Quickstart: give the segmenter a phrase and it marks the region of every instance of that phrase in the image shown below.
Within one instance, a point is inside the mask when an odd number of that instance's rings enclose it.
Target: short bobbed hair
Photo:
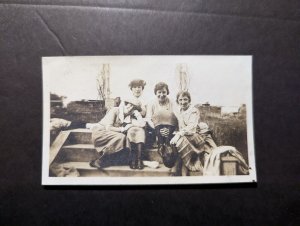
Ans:
[[[189,92],[187,91],[181,91],[177,93],[176,100],[177,104],[179,104],[178,100],[180,96],[184,97],[188,97],[190,104],[191,102],[191,96]]]
[[[146,82],[144,80],[140,79],[134,79],[136,80],[132,80],[129,84],[130,89],[135,88],[133,87],[141,86],[143,90],[146,84]]]
[[[154,90],[154,92],[155,96],[158,90],[162,90],[162,89],[166,88],[167,92],[167,96],[169,93],[169,89],[167,84],[163,82],[160,82],[156,84]]]

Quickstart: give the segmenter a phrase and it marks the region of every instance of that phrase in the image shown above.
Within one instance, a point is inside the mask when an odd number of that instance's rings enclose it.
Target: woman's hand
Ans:
[[[137,119],[142,117],[139,111],[135,110],[134,109],[133,114]]]
[[[133,124],[127,124],[124,128],[123,126],[124,130],[122,131],[126,131],[132,127],[133,127]]]
[[[181,136],[181,135],[177,133],[171,140],[170,143],[172,145],[176,145],[176,144]]]

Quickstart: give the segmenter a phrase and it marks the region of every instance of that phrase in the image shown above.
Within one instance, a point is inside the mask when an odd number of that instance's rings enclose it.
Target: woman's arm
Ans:
[[[148,103],[147,106],[145,121],[148,122],[149,126],[153,128],[154,128],[154,125],[152,121],[153,111],[154,111],[153,106],[155,104],[151,103]]]
[[[147,109],[145,105],[142,105],[141,108],[142,109],[141,114],[142,117],[145,117],[147,112]]]
[[[100,124],[105,127],[105,130],[117,132],[123,132],[124,130],[124,128],[122,127],[115,127],[114,125],[117,119],[118,115],[118,108],[111,108],[113,109],[109,110],[105,116],[99,123]]]

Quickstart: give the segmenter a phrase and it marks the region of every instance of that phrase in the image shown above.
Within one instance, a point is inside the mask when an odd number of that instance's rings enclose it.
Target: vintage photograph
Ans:
[[[256,182],[253,128],[252,99],[252,56],[76,56],[72,57],[42,57],[43,92],[43,140],[42,185],[119,185],[186,184],[231,183]]]

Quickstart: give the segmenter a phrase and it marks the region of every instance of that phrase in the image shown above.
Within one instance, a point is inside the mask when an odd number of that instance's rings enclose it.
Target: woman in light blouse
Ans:
[[[144,80],[140,79],[135,79],[131,81],[130,81],[129,85],[128,85],[131,91],[131,93],[132,95],[128,98],[133,99],[134,99],[140,102],[141,106],[140,114],[144,117],[146,116],[146,106],[145,101],[144,101],[142,96],[144,89],[145,85],[146,87],[146,83]],[[124,101],[122,101],[120,105],[123,105],[124,107]]]
[[[212,149],[216,147],[216,145],[211,136],[210,132],[206,123],[200,123],[200,113],[198,109],[191,105],[191,96],[189,92],[185,91],[180,91],[177,95],[176,101],[180,108],[179,125],[179,130],[169,143],[176,146],[178,153],[179,157],[175,167],[173,169],[173,173],[180,175],[182,171],[182,166],[187,169],[186,174],[189,171],[203,171],[204,158],[210,154]]]
[[[168,97],[169,93],[169,89],[167,84],[163,82],[160,82],[155,85],[154,92],[156,96],[156,100],[151,103],[147,105],[147,109],[146,120],[153,129],[154,127],[156,135],[158,139],[158,145],[164,144],[169,144],[169,141],[173,138],[173,133],[177,126],[177,119],[174,113],[173,114],[174,109],[174,105],[172,101]]]
[[[147,133],[148,131],[147,137],[150,138],[149,133],[154,134],[157,138],[158,147],[158,151],[161,156],[163,160],[164,165],[170,168],[173,167],[176,159],[175,155],[176,151],[172,149],[170,145],[170,141],[174,135],[174,131],[178,128],[178,122],[177,118],[174,113],[174,105],[168,97],[169,93],[169,89],[167,84],[163,82],[160,82],[155,85],[154,92],[157,98],[153,102],[147,105],[147,109],[146,120],[148,122]]]

